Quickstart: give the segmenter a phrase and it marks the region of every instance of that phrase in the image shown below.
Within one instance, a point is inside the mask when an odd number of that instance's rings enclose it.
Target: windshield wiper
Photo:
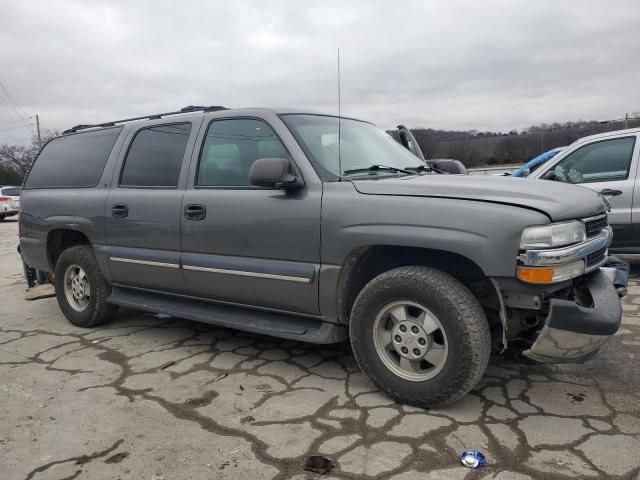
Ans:
[[[444,174],[445,172],[425,164],[414,167],[406,167],[406,170],[409,170],[413,172],[421,172],[425,171],[430,172],[434,172],[440,174]]]
[[[396,172],[403,173],[411,175],[415,175],[416,172],[396,167],[378,164],[375,164],[365,168],[361,168],[345,170],[344,173],[346,175],[350,174],[367,172],[386,171]]]

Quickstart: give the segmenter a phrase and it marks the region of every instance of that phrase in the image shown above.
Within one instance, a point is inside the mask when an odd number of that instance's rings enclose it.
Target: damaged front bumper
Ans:
[[[542,329],[531,347],[523,352],[525,356],[533,360],[544,363],[579,363],[590,359],[596,355],[602,346],[619,328],[622,316],[621,302],[614,286],[603,271],[598,270],[585,277],[585,285],[589,292],[593,302],[590,307],[581,306],[574,301],[559,299],[551,299],[549,312]]]

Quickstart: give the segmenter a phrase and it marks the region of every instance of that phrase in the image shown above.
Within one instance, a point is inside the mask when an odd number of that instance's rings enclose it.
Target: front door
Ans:
[[[121,159],[107,200],[105,216],[110,268],[114,284],[177,293],[184,291],[184,281],[180,267],[180,230],[182,218],[181,207],[188,168],[188,162],[197,131],[197,126],[188,121],[177,123],[152,125],[134,132],[125,156]]]
[[[227,118],[214,120],[203,130],[199,162],[192,167],[188,187],[183,200],[182,257],[185,281],[190,294],[222,302],[308,314],[318,314],[318,279],[320,259],[320,230],[321,184],[306,182],[304,188],[291,194],[280,189],[254,187],[249,180],[249,169],[257,158],[292,158],[272,127],[265,120],[254,118]]]
[[[632,215],[633,192],[636,176],[637,162],[632,161],[637,155],[635,148],[636,140],[636,135],[628,135],[592,142],[578,148],[562,158],[549,169],[542,177],[568,183],[578,184],[604,194],[611,205],[611,211],[609,215],[609,221],[614,231],[614,247],[622,247],[633,242]]]

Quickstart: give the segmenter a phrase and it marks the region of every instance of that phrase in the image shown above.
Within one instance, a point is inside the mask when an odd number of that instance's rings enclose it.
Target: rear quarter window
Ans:
[[[43,149],[33,165],[23,188],[86,188],[96,186],[103,172],[106,162],[123,127],[121,127],[70,135],[56,138],[49,142]]]
[[[17,187],[8,187],[0,189],[0,193],[3,195],[10,196],[20,196],[21,190],[21,188]]]

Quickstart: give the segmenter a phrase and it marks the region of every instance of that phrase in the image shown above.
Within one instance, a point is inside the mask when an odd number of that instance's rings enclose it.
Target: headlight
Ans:
[[[586,240],[586,234],[584,224],[579,221],[569,221],[571,222],[555,223],[547,225],[527,227],[523,231],[521,238],[520,249],[550,248],[573,244]]]

